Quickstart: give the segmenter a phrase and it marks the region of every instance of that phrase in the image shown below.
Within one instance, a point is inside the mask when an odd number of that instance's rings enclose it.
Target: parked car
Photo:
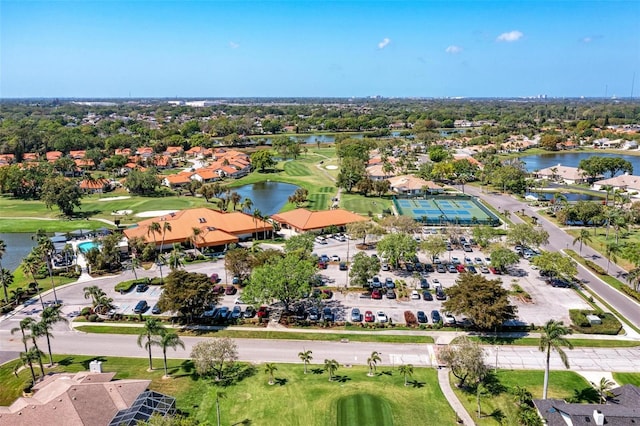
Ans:
[[[457,265],[461,263],[459,258],[457,257],[453,257],[451,258],[451,262],[453,265]]]
[[[140,292],[145,292],[148,290],[149,286],[146,284],[138,284],[136,287],[136,292],[142,293]]]
[[[428,319],[424,311],[417,311],[417,319],[418,323],[427,323],[428,321]]]
[[[210,281],[215,284],[219,282],[220,280],[220,278],[218,274],[216,273],[212,273],[210,277]]]
[[[406,262],[405,264],[405,268],[407,272],[412,272],[414,271],[414,267],[413,263],[409,262]]]
[[[362,315],[359,309],[357,308],[353,308],[351,312],[351,321],[354,322],[358,322],[362,321]]]
[[[327,244],[326,238],[324,237],[319,236],[315,238],[315,242],[319,244],[323,244],[323,245]]]
[[[396,294],[394,290],[392,289],[387,289],[385,295],[387,298],[388,299],[396,299]]]
[[[252,306],[247,306],[247,307],[244,312],[244,317],[247,318],[252,318],[256,315],[256,311],[254,307]]]
[[[215,320],[224,321],[228,319],[231,313],[228,307],[224,306],[219,309],[218,310],[214,317]]]
[[[340,262],[340,257],[337,255],[332,255],[330,259],[333,262]]]
[[[377,299],[382,299],[382,294],[380,290],[378,289],[374,289],[371,294],[371,298],[374,299],[379,300]]]
[[[428,301],[432,301],[433,299],[432,293],[427,290],[426,290],[422,292],[422,296],[423,300]]]
[[[449,273],[457,273],[458,271],[456,265],[452,264],[448,264],[447,269]]]
[[[415,262],[414,264],[415,270],[419,272],[423,272],[424,271],[424,267],[422,263],[420,262]]]
[[[330,258],[326,254],[322,254],[320,257],[320,261],[325,262],[323,263],[328,263],[330,262]]]
[[[431,319],[434,324],[439,322],[440,320],[441,322],[441,317],[439,311],[435,310],[432,310],[431,313]]]
[[[438,264],[437,267],[437,272],[440,273],[446,273],[446,269],[443,264]]]
[[[468,272],[473,273],[473,274],[477,273],[477,272],[476,268],[472,265],[468,265],[466,268]]]
[[[225,295],[233,295],[237,293],[237,288],[232,285],[227,285],[225,289]]]
[[[380,323],[384,323],[388,322],[388,318],[386,314],[382,311],[377,311],[376,316],[377,321]]]
[[[427,264],[424,265],[424,268],[425,272],[434,272],[434,268],[432,264],[427,263]]]
[[[364,317],[365,322],[374,322],[375,320],[374,313],[373,315],[372,311],[366,311]]]
[[[490,266],[489,269],[492,274],[501,274],[501,273],[497,268]]]
[[[478,257],[475,257],[474,260],[477,265],[482,265],[483,263],[483,262],[482,258]]]
[[[318,309],[316,308],[312,308],[309,310],[309,314],[308,316],[309,320],[313,321],[317,321],[320,319],[320,315]]]
[[[374,276],[372,279],[372,281],[371,286],[374,288],[382,288],[382,284],[378,276]]]
[[[237,306],[234,306],[231,312],[231,319],[239,319],[242,315],[242,309],[240,306],[236,305]]]
[[[161,309],[159,308],[158,304],[156,304],[152,307],[152,311],[151,309],[152,314],[156,314],[156,315],[161,313]]]
[[[321,269],[326,269],[328,268],[328,264],[327,263],[322,261],[318,261],[318,268]]]
[[[439,300],[446,300],[446,295],[442,287],[438,287],[436,290],[436,299]]]
[[[482,265],[480,268],[480,271],[485,274],[489,273],[490,272],[488,268],[486,266]]]
[[[392,278],[388,277],[385,280],[385,286],[387,289],[391,289],[395,288],[395,284]]]
[[[241,284],[241,281],[239,276],[234,276],[232,279],[232,283],[233,285],[237,285]]]
[[[466,252],[473,252],[473,251],[472,247],[468,244],[463,244],[463,251]]]
[[[335,316],[331,309],[332,308],[326,307],[323,310],[323,320],[332,322],[335,320]]]
[[[215,294],[221,295],[224,294],[225,290],[225,287],[222,285],[218,285],[220,284],[216,285],[212,288],[212,292]]]
[[[458,264],[460,265],[456,265],[456,270],[461,273],[465,272],[466,270],[464,265]]]
[[[137,314],[143,313],[148,309],[148,305],[146,301],[144,300],[142,300],[138,302],[134,308],[133,312]]]
[[[420,294],[417,290],[413,290],[411,293],[411,299],[415,300],[419,300],[420,298]]]
[[[432,284],[437,287],[441,287],[441,283],[440,283],[439,279],[435,278],[432,279]]]
[[[438,256],[434,256],[433,259],[433,263],[437,265],[442,263],[442,262]]]
[[[339,265],[339,270],[344,271],[348,270],[348,267],[346,262],[340,262]]]
[[[453,315],[449,313],[445,313],[444,315],[444,319],[443,321],[445,325],[454,325],[456,324],[456,320],[454,316]]]
[[[420,281],[420,288],[423,289],[429,289],[430,286],[428,280],[425,278],[421,278]]]
[[[268,318],[269,314],[269,310],[268,307],[263,305],[258,309],[257,314],[258,318]]]
[[[383,271],[390,271],[391,269],[389,264],[387,263],[383,263],[381,267]]]

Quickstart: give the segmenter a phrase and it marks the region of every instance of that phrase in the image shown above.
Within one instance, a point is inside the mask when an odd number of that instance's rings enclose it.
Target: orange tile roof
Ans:
[[[79,185],[80,189],[92,190],[97,189],[101,189],[110,184],[109,180],[105,178],[99,178],[101,179],[91,180],[85,179],[81,181]]]
[[[24,153],[23,156],[23,161],[34,161],[38,160],[38,156],[39,157],[37,153]]]
[[[94,161],[91,159],[78,159],[74,160],[76,166],[81,167],[94,167],[95,165]]]
[[[172,230],[165,233],[165,245],[186,242],[193,233],[193,227],[202,230],[197,246],[217,246],[239,241],[238,237],[259,232],[272,231],[272,225],[260,219],[254,219],[251,215],[240,212],[227,213],[205,208],[196,208],[184,210],[139,222],[136,227],[127,229],[123,232],[127,238],[139,237],[149,241],[153,241],[153,235],[147,235],[150,224],[155,221],[161,225],[165,222],[170,223]],[[162,234],[156,234],[157,245],[161,242]]]
[[[351,223],[370,220],[369,218],[341,209],[337,209],[325,211],[311,211],[303,208],[276,214],[271,216],[272,219],[280,223],[286,224],[300,231],[304,231],[315,230],[325,228],[333,225],[338,226],[342,226]]]
[[[184,152],[183,148],[180,146],[168,146],[165,152],[170,155],[178,154]]]
[[[115,155],[127,156],[127,157],[131,155],[131,149],[129,148],[125,148],[121,149],[119,148],[115,150]]]
[[[59,151],[50,151],[45,153],[47,161],[54,161],[62,157],[63,155],[63,153]]]
[[[86,151],[84,150],[78,150],[74,151],[70,151],[69,155],[73,158],[76,159],[81,159],[85,157],[86,155]]]
[[[197,171],[193,174],[196,174],[202,178],[204,180],[219,179],[220,175],[217,173],[217,169],[216,168],[206,167],[208,168],[203,168],[197,169]]]
[[[191,172],[184,172],[184,171],[179,173],[165,176],[164,179],[165,180],[171,185],[179,185],[189,183],[191,180],[191,176],[194,174]]]
[[[164,167],[170,165],[172,162],[171,157],[167,155],[162,155],[164,156],[160,156],[152,157],[151,162],[154,165],[160,167]]]

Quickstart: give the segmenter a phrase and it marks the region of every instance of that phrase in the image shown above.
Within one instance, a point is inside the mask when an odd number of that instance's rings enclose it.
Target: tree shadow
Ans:
[[[389,370],[384,370],[386,371],[380,371],[382,372],[378,373],[380,376],[383,375],[392,376],[393,374],[393,372]]]
[[[252,421],[249,419],[244,419],[244,420],[234,423],[230,426],[236,426],[240,425],[247,426],[252,425]]]
[[[107,358],[102,356],[98,356],[100,357],[96,357],[78,362],[86,369],[84,370],[89,370],[90,366],[90,363],[93,361],[107,362]]]
[[[567,401],[573,403],[600,403],[600,396],[596,390],[592,387],[587,387],[580,390],[578,389],[574,389],[573,394]]]
[[[491,413],[490,412],[489,417],[492,417],[498,424],[502,424],[506,417],[504,413],[501,409],[496,409]]]
[[[70,357],[66,357],[58,361],[57,363],[62,366],[68,366],[74,363],[74,358],[69,356]]]
[[[489,372],[485,377],[483,382],[488,391],[492,395],[498,395],[509,390],[502,384],[500,382],[497,376],[493,372]]]
[[[424,387],[426,383],[424,382],[420,382],[416,380],[412,380],[407,382],[413,387],[416,388],[422,388]]]
[[[314,368],[310,370],[312,373],[317,375],[319,374],[323,374],[324,372],[324,370],[320,368]]]
[[[281,386],[283,386],[287,384],[288,383],[288,379],[284,378],[275,378],[274,381],[275,384]]]
[[[346,383],[347,381],[351,381],[351,378],[345,375],[335,375],[333,379],[333,380],[338,382],[341,383]]]

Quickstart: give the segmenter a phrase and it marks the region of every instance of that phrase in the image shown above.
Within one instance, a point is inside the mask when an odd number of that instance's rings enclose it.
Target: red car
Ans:
[[[260,318],[267,318],[269,313],[268,308],[267,306],[262,306],[258,309],[257,313],[257,317]]]
[[[327,263],[320,261],[318,263],[318,268],[321,269],[327,269],[328,266]]]
[[[490,272],[493,274],[500,274],[500,271],[498,270],[494,267],[489,267]]]
[[[371,294],[371,298],[374,299],[382,299],[382,294],[380,290],[378,289],[374,289]]]
[[[365,322],[374,322],[375,320],[374,313],[373,315],[372,311],[366,311],[364,317]]]
[[[459,264],[460,265],[456,265],[456,268],[459,273],[461,273],[465,272],[465,267],[463,265]]]

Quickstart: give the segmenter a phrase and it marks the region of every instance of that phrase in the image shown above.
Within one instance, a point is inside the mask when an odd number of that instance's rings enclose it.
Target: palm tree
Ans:
[[[640,267],[637,267],[633,269],[627,274],[627,282],[631,285],[633,289],[637,291],[640,286]]]
[[[605,247],[605,255],[607,258],[607,265],[606,272],[608,275],[609,271],[609,267],[612,260],[614,262],[617,262],[617,256],[620,252],[621,248],[617,243],[611,242],[612,243],[607,243]]]
[[[99,300],[106,295],[102,289],[95,285],[87,287],[83,287],[84,294],[84,298],[87,299],[92,298],[92,304],[94,309],[98,304]]]
[[[200,240],[202,231],[201,229],[196,227],[192,227],[192,233],[189,237],[188,239],[191,244],[192,244],[194,250],[197,248],[197,242]]]
[[[53,243],[50,238],[44,237],[39,238],[37,248],[40,252],[42,257],[43,262],[46,264],[48,273],[51,281],[55,304],[59,303],[58,302],[55,285],[55,282],[53,278],[51,261],[51,257],[55,250]]]
[[[259,209],[255,209],[252,214],[255,229],[256,239],[258,239],[257,224],[259,219],[260,221],[263,217],[261,212]],[[267,237],[265,236],[264,236],[263,239]],[[265,233],[266,235],[266,230]]]
[[[374,350],[371,354],[371,356],[367,359],[367,363],[369,367],[369,371],[367,375],[371,377],[375,374],[376,370],[376,366],[378,362],[382,362],[378,352]]]
[[[407,377],[411,377],[413,375],[414,369],[412,364],[404,364],[399,367],[399,371],[404,377],[404,384],[405,388],[408,384],[407,379]]]
[[[152,361],[152,355],[151,348],[155,343],[157,341],[156,337],[162,334],[163,330],[165,330],[164,326],[160,322],[159,320],[152,318],[147,318],[144,325],[142,331],[138,337],[137,342],[138,346],[142,348],[143,347],[148,350],[149,366],[149,370],[153,370]],[[143,342],[146,338],[146,341],[143,346]]]
[[[613,381],[609,380],[604,377],[602,377],[600,381],[596,383],[591,382],[591,384],[595,389],[599,395],[601,404],[605,404],[609,398],[613,397],[613,393],[611,391],[615,385]]]
[[[579,253],[581,254],[582,248],[584,242],[589,243],[593,240],[588,230],[584,229],[580,229],[580,233],[573,241],[573,245],[575,245],[577,241],[578,242],[580,243],[579,249]]]
[[[50,363],[49,365],[53,367],[53,361],[50,340],[53,336],[51,332],[54,324],[59,322],[68,323],[68,320],[60,315],[60,305],[56,305],[51,307],[47,307],[43,310],[40,323],[42,328],[42,333],[46,338]]]
[[[178,334],[173,331],[165,331],[160,334],[160,339],[151,341],[151,344],[157,345],[161,348],[163,353],[164,371],[164,377],[168,377],[167,358],[166,354],[167,348],[171,348],[177,350],[178,346],[185,350],[184,342],[180,338]]]
[[[543,327],[539,343],[539,350],[546,353],[546,358],[544,379],[543,388],[543,399],[547,399],[548,382],[549,378],[550,360],[551,351],[554,350],[558,353],[562,361],[566,368],[569,368],[569,362],[566,354],[562,348],[563,347],[574,348],[571,342],[565,338],[565,336],[571,334],[571,330],[563,324],[563,321],[558,321],[551,319]]]
[[[29,367],[32,379],[32,384],[35,384],[36,380],[35,372],[32,364],[41,358],[42,354],[37,348],[34,347],[24,352],[21,352],[19,357],[21,362],[24,367],[28,366]]]
[[[171,232],[172,228],[170,223],[166,221],[164,221],[162,227],[162,238],[160,248],[160,253],[162,253],[164,249],[164,244],[166,233],[167,231]],[[161,261],[159,264],[159,269],[161,277],[161,282],[163,282],[162,263]]]
[[[32,318],[28,317],[21,320],[18,327],[13,328],[10,332],[13,336],[17,331],[20,331],[22,336],[22,341],[24,345],[25,351],[26,353],[28,350],[27,343],[29,336],[26,335],[25,330],[31,329],[30,328],[31,323],[36,322]]]
[[[253,206],[253,201],[249,198],[247,197],[243,200],[241,208],[242,211],[246,210],[249,212],[250,212]]]
[[[269,380],[268,384],[273,386],[274,382],[274,374],[276,370],[277,372],[277,366],[273,363],[268,363],[266,364],[265,365],[265,373],[269,375]]]
[[[34,348],[40,353],[41,353],[37,344],[36,339],[44,335],[43,325],[39,322],[34,321],[29,323],[30,337]],[[45,374],[44,368],[41,357],[38,358],[39,367],[41,371],[43,378]]]
[[[34,250],[24,259],[22,264],[22,268],[24,272],[30,274],[33,280],[36,285],[36,289],[38,289],[38,293],[42,308],[44,309],[44,305],[38,283],[37,284],[36,274],[39,270],[41,264],[41,260],[36,255]]]
[[[141,266],[141,263],[137,256],[135,256],[135,252],[131,259],[131,270],[133,271],[136,282],[138,279],[137,272],[137,268]]]
[[[174,243],[172,252],[170,253],[169,260],[170,269],[173,271],[185,265],[183,264],[182,258],[183,252],[182,248],[180,244]]]
[[[153,239],[154,247],[154,253],[155,255],[154,260],[157,264],[158,258],[158,249],[157,245],[156,234],[160,234],[162,231],[161,225],[157,222],[153,221],[155,222],[151,222],[148,226],[147,232],[147,236],[151,235]]]
[[[0,274],[0,280],[4,293],[4,295],[5,303],[9,303],[8,293],[7,289],[8,285],[5,281],[5,277],[4,274]],[[3,257],[6,252],[6,243],[2,240],[0,240],[0,272],[3,271],[1,261]]]
[[[242,199],[242,197],[235,191],[231,193],[230,197],[230,201],[232,205],[232,208],[235,212],[237,204],[239,204]]]
[[[9,303],[9,298],[7,292],[7,288],[13,284],[14,278],[13,274],[7,269],[1,268],[1,264],[0,266],[0,281],[2,285],[4,291],[5,301],[7,303]]]
[[[305,350],[307,351],[299,352],[298,357],[303,361],[304,365],[304,374],[307,374],[307,367],[311,360],[313,359],[311,350]]]
[[[478,418],[482,418],[481,405],[481,398],[487,396],[488,394],[488,390],[485,385],[481,382],[476,383],[476,398],[478,414]]]
[[[324,362],[324,368],[329,374],[329,381],[333,381],[333,377],[335,373],[339,367],[339,363],[334,359],[328,360],[330,359],[325,359]]]

